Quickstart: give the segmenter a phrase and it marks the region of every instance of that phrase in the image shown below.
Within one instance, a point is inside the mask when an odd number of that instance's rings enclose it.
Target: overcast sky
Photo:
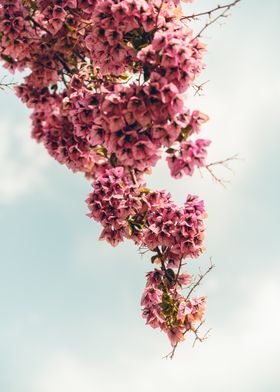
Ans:
[[[200,81],[207,81],[203,97],[189,98],[190,105],[211,116],[202,136],[213,139],[209,160],[214,161],[238,153],[243,160],[233,163],[234,174],[224,173],[230,181],[225,190],[205,174],[179,180],[170,179],[165,163],[160,163],[147,180],[150,187],[170,190],[175,200],[181,204],[188,193],[197,194],[205,200],[208,213],[205,255],[192,263],[191,270],[207,269],[211,256],[216,267],[200,289],[200,293],[208,295],[207,328],[212,328],[211,336],[207,341],[192,348],[192,339],[188,338],[179,348],[173,361],[161,359],[170,350],[166,336],[146,326],[140,312],[140,299],[145,282],[145,273],[151,269],[148,258],[140,256],[133,244],[125,243],[114,249],[99,240],[100,226],[86,217],[87,209],[84,201],[92,186],[79,174],[75,175],[51,159],[40,145],[31,140],[29,113],[10,91],[0,91],[0,216],[1,248],[0,281],[0,391],[7,392],[149,392],[156,391],[201,392],[280,392],[279,363],[280,337],[279,222],[280,121],[279,117],[280,87],[279,71],[280,55],[279,47],[280,33],[279,24],[280,4],[278,0],[262,1],[244,0],[221,25],[214,26],[205,33],[204,39],[208,44],[207,67]],[[197,0],[193,8],[201,10],[216,5],[215,1]]]

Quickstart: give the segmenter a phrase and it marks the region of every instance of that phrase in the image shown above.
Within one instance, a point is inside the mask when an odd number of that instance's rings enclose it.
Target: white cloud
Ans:
[[[22,124],[15,123],[11,120],[1,121],[0,126],[1,141],[0,148],[0,203],[10,203],[16,200],[26,194],[33,191],[37,186],[41,186],[44,182],[45,178],[42,174],[49,161],[45,152],[31,139],[30,134],[31,123],[27,122]]]
[[[35,388],[38,392],[92,392],[100,390],[95,388],[95,381],[88,367],[73,356],[62,352],[63,353],[56,353],[54,357],[52,358],[50,366],[41,377]]]

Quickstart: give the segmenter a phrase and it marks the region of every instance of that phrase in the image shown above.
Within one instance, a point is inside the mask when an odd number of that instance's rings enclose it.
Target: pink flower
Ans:
[[[189,175],[193,175],[195,167],[202,167],[206,165],[205,158],[206,160],[207,152],[206,148],[212,143],[209,140],[199,139],[193,142],[191,141],[184,141],[180,143],[178,150],[174,149],[172,151],[167,158],[168,165],[171,171],[171,175],[176,178],[181,178],[184,174]]]
[[[168,328],[167,333],[167,334],[171,344],[173,347],[177,345],[178,343],[183,341],[184,339],[184,335],[182,329],[182,328],[177,327],[170,330]]]

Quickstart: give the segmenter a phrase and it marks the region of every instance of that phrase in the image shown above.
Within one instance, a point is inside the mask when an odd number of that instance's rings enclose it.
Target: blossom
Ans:
[[[131,227],[127,218],[130,216],[135,214],[135,212],[141,205],[139,198],[139,190],[125,174],[123,167],[118,167],[112,169],[106,170],[104,174],[98,177],[93,184],[93,191],[88,197],[86,201],[90,210],[89,217],[101,222],[105,229],[103,231],[101,235],[101,239],[105,239],[112,244],[116,245],[126,237],[130,237],[130,229]]]
[[[145,65],[148,69],[149,73],[156,73],[162,76],[174,84],[178,88],[179,92],[183,92],[193,83],[196,76],[200,73],[203,68],[202,56],[205,50],[204,46],[198,39],[193,37],[191,30],[178,21],[172,19],[166,25],[164,31],[159,30],[155,34],[152,42],[138,53],[138,57]]]
[[[203,139],[198,139],[194,142],[190,140],[184,141],[179,144],[178,149],[170,149],[170,154],[168,154],[167,160],[172,176],[176,178],[180,178],[185,174],[190,176],[194,173],[195,167],[204,167],[206,164],[205,160],[207,155],[206,147],[210,145],[211,141]]]
[[[195,324],[202,321],[205,309],[206,298],[202,297],[189,299],[184,296],[182,290],[182,284],[187,284],[192,277],[186,273],[182,274],[181,282],[179,282],[178,277],[173,270],[165,269],[164,271],[156,269],[147,274],[147,281],[141,301],[142,310],[142,314],[148,324],[153,328],[160,328],[168,337],[172,346],[175,346],[185,338],[185,333],[191,329],[195,330]],[[170,279],[171,275],[174,278]]]

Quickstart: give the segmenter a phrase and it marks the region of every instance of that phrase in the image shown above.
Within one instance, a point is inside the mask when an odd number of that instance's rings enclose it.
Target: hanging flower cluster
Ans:
[[[179,273],[175,274],[173,269],[168,268],[163,270],[156,269],[147,274],[147,283],[141,301],[143,308],[143,316],[146,320],[148,324],[155,328],[159,328],[167,334],[172,346],[175,346],[184,339],[185,333],[193,330],[195,324],[202,319],[205,308],[205,297],[191,299],[182,295],[182,286],[190,283],[192,279],[191,275],[184,273]]]
[[[83,172],[93,183],[93,189],[87,199],[89,217],[101,223],[103,229],[100,237],[114,246],[125,239],[130,239],[137,245],[152,252],[151,262],[158,267],[147,274],[147,282],[141,302],[146,323],[166,333],[173,347],[183,340],[187,331],[195,331],[195,325],[203,319],[206,298],[188,298],[181,289],[192,282],[191,276],[182,270],[184,260],[198,257],[203,251],[204,225],[205,212],[203,201],[189,194],[183,207],[176,206],[168,192],[148,189],[144,177],[165,153],[172,176],[192,175],[196,167],[204,167],[210,141],[202,139],[190,140],[192,136],[200,132],[201,126],[209,118],[198,111],[187,108],[182,94],[192,85],[204,66],[202,59],[206,47],[179,18],[180,1],[173,0],[0,0],[0,58],[9,71],[28,71],[23,83],[15,88],[17,95],[32,111],[32,137],[44,145],[51,156],[75,172]]]

